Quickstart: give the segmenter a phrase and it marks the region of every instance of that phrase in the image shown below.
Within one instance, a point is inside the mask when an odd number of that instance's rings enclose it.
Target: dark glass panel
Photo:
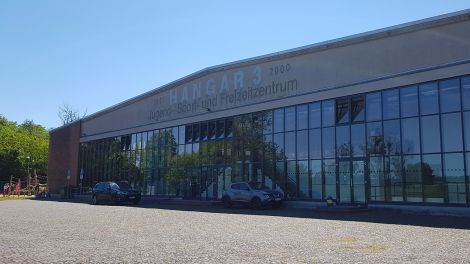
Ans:
[[[464,134],[465,150],[468,151],[470,150],[470,112],[464,112],[463,114],[464,130]]]
[[[327,101],[323,101],[322,104],[322,121],[323,127],[329,126],[333,126],[335,123],[335,108],[334,110],[335,105],[335,101],[333,100],[329,100]]]
[[[405,119],[402,119],[401,127],[402,131],[402,150],[404,154],[411,154],[420,153],[420,146],[419,123],[419,119],[417,118],[409,118]]]
[[[233,135],[233,120],[232,118],[228,118],[224,121],[226,122],[225,133],[225,138],[231,138]]]
[[[350,154],[350,139],[349,126],[340,126],[336,127],[336,153],[338,157],[348,157]]]
[[[216,123],[216,138],[219,139],[224,138],[225,124],[225,120],[223,119],[221,120],[217,120]]]
[[[382,123],[380,122],[375,122],[371,123],[367,123],[367,148],[369,155],[382,155],[384,152],[384,141],[382,127]]]
[[[408,155],[403,157],[404,174],[406,181],[406,202],[422,202],[422,183],[421,164],[420,155]]]
[[[268,134],[273,132],[273,112],[271,111],[267,111],[262,113],[263,131],[264,134]]]
[[[384,140],[385,154],[388,155],[400,155],[401,153],[400,127],[400,121],[398,120],[389,120],[383,122],[384,132]]]
[[[225,162],[229,164],[229,163],[233,162],[232,161],[233,145],[232,140],[229,140],[225,142]]]
[[[185,129],[185,141],[180,143],[188,143],[192,142],[192,125],[187,125]]]
[[[286,108],[285,109],[285,131],[292,131],[296,129],[296,111],[295,107],[288,107]]]
[[[385,159],[386,177],[387,181],[386,186],[386,201],[403,201],[403,176],[402,167],[401,156],[387,156]]]
[[[444,154],[444,175],[447,183],[448,203],[466,203],[465,179],[464,164],[463,153],[453,153],[449,154]]]
[[[275,190],[279,190],[283,192],[284,193],[286,193],[286,177],[285,162],[283,161],[279,161],[275,163],[275,171],[274,188]]]
[[[408,117],[417,116],[418,114],[418,91],[417,86],[411,86],[409,87],[404,87],[400,89],[400,99],[401,113],[401,117]]]
[[[208,124],[208,139],[215,139],[216,133],[216,122],[214,121],[209,121]]]
[[[351,99],[351,118],[352,122],[360,122],[364,121],[364,116],[365,118],[364,112],[365,114],[364,100],[364,96],[353,96]]]
[[[208,124],[206,122],[202,122],[204,123],[201,123],[200,128],[200,140],[207,140],[208,138]]]
[[[381,94],[382,93],[379,92],[375,93],[371,93],[366,95],[366,109],[367,121],[374,121],[381,120],[382,118],[382,103]]]
[[[309,132],[309,152],[310,158],[321,158],[321,144],[322,140],[321,133],[321,129],[311,129]]]
[[[193,138],[193,142],[198,142],[200,138],[200,125],[201,124],[197,123],[193,125],[193,136],[192,134]]]
[[[356,124],[351,126],[351,148],[352,156],[357,157],[361,157],[366,155],[366,151],[365,130],[365,124]]]
[[[297,126],[297,130],[307,129],[308,127],[308,105],[306,104],[302,105],[297,106],[297,122],[296,120]]]
[[[317,128],[321,127],[321,103],[319,102],[315,102],[317,103],[313,103],[309,104],[309,127],[312,128]]]
[[[394,90],[389,90],[385,91],[382,93],[383,99],[383,119],[390,119],[399,118],[399,90],[397,89],[392,89]]]
[[[462,97],[463,109],[466,110],[470,110],[470,77],[466,77],[461,79],[462,93]]]
[[[369,167],[370,189],[370,199],[374,201],[385,201],[385,183],[384,174],[383,161],[383,157],[370,157],[369,162]]]
[[[330,197],[334,199],[336,199],[336,159],[324,159],[323,161],[323,165],[325,184],[325,189],[324,198],[326,198]]]
[[[322,199],[323,195],[323,190],[322,192],[323,187],[322,178],[322,164],[321,160],[311,160],[310,163],[310,168],[312,180],[312,198],[315,199]]]
[[[462,131],[461,120],[461,113],[452,113],[450,114],[445,114],[441,115],[441,120],[442,138],[443,152],[463,151]]]
[[[330,157],[335,157],[335,129],[334,127],[331,127],[327,128],[323,128],[322,131],[322,151],[323,157],[327,158]]]
[[[273,154],[275,150],[275,148],[273,144],[273,135],[271,134],[266,134],[268,135],[264,135],[263,139],[264,139],[263,143],[264,149],[264,160],[273,160]]]
[[[309,131],[307,130],[303,130],[301,131],[297,131],[297,159],[308,159],[309,152],[308,149],[309,146],[308,142]]]
[[[274,144],[276,160],[282,160],[286,157],[283,156],[285,155],[284,148],[284,133],[276,133],[278,134],[274,134]]]
[[[420,100],[420,107],[421,115],[434,114],[439,112],[439,104],[438,87],[437,82],[431,82],[433,83],[429,83],[423,84],[419,86]]]
[[[344,98],[340,99],[337,99],[336,102],[336,122],[337,124],[341,124],[348,123],[349,121],[349,102],[348,98]]]
[[[441,140],[439,126],[440,128],[439,115],[434,115],[430,116],[425,116],[421,117],[421,131],[422,153],[436,153],[441,151]]]
[[[287,159],[289,160],[296,159],[296,133],[294,132],[286,132],[285,135],[285,154]]]
[[[424,201],[427,202],[439,203],[443,203],[445,198],[445,187],[442,173],[441,154],[433,154],[429,155],[422,155],[422,169],[423,185]]]
[[[287,171],[286,190],[285,195],[287,199],[292,199],[297,197],[297,162],[295,161],[287,161]]]
[[[274,110],[274,133],[281,132],[285,131],[284,130],[284,108],[280,108],[282,109],[278,109]]]
[[[299,198],[303,199],[307,199],[310,198],[310,178],[309,173],[308,160],[297,161],[298,177]]]
[[[137,134],[132,134],[131,137],[131,150],[135,150],[137,145]]]
[[[461,109],[460,100],[460,90],[459,79],[450,79],[452,80],[448,80],[439,82],[440,100],[441,112],[449,112],[458,111]]]

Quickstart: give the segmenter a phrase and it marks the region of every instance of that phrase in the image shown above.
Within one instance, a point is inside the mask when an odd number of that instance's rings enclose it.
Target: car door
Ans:
[[[251,200],[251,194],[250,189],[247,183],[240,183],[239,188],[239,197],[240,201],[246,202],[250,202]]]

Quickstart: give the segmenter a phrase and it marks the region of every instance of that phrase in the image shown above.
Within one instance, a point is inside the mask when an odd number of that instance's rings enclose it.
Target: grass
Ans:
[[[19,198],[16,194],[15,196],[10,196],[6,197],[0,196],[0,201],[15,200],[27,200],[32,199],[32,197],[24,196],[20,196]]]

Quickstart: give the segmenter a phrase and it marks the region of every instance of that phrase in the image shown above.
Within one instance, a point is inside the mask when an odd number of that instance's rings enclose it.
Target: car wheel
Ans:
[[[92,205],[97,205],[98,203],[98,201],[95,195],[93,195],[92,198]]]
[[[225,208],[230,208],[232,207],[232,203],[230,198],[226,196],[223,198],[223,204]]]
[[[257,197],[255,197],[251,200],[250,205],[252,209],[261,209],[262,205],[261,199]]]

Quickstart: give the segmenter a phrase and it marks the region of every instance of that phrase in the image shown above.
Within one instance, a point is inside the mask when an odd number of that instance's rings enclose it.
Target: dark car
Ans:
[[[92,204],[107,203],[118,204],[126,202],[130,202],[134,204],[138,204],[141,200],[141,196],[140,192],[134,189],[126,182],[101,182],[96,184],[92,191]]]

